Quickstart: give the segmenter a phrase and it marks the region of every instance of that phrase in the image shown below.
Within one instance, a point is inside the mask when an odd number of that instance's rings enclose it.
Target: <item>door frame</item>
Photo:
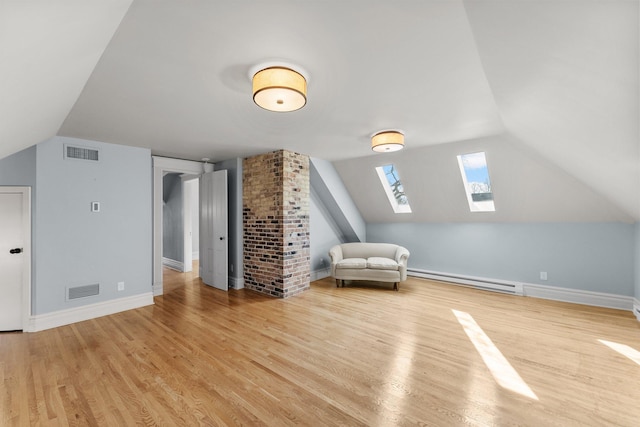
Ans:
[[[199,189],[199,179],[200,175],[191,175],[183,174],[181,177],[183,200],[183,249],[183,272],[191,272],[193,268],[192,266],[193,262],[193,224],[192,217],[194,200],[192,199],[191,186],[193,182]],[[196,206],[196,214],[198,210]]]
[[[31,208],[31,187],[23,186],[0,186],[0,194],[11,194],[20,193],[22,196],[22,230],[24,246],[23,249],[22,278],[22,328],[23,332],[28,332],[31,316],[31,271],[32,267],[31,244],[31,229],[32,225]]]
[[[162,253],[163,249],[163,214],[162,210],[163,202],[163,178],[166,173],[180,173],[192,175],[201,175],[203,172],[203,162],[178,159],[156,156],[152,156],[153,168],[153,280],[153,296],[163,295]]]

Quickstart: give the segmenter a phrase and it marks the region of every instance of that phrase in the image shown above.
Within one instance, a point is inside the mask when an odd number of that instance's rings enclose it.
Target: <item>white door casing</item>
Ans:
[[[31,267],[30,256],[31,223],[30,204],[30,187],[0,187],[0,291],[2,296],[0,300],[0,331],[27,330],[31,313],[30,306],[31,285],[30,280]]]
[[[222,170],[203,174],[200,183],[200,275],[204,283],[224,291],[228,291],[228,225],[227,170]]]
[[[163,295],[162,268],[162,252],[163,220],[162,216],[163,190],[163,177],[165,173],[178,173],[198,175],[202,173],[203,164],[200,162],[169,158],[156,156],[152,156],[153,160],[153,286],[153,292],[154,296]]]
[[[183,204],[183,272],[192,272],[192,237],[191,232],[192,228],[191,219],[191,195],[189,181],[183,179],[182,184]]]

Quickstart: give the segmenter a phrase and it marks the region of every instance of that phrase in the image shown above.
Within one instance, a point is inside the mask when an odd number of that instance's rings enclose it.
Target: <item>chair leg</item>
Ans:
[[[394,288],[392,288],[396,291],[399,291],[399,282],[394,282]]]
[[[341,281],[340,279],[336,279],[336,287],[340,287],[340,283]]]

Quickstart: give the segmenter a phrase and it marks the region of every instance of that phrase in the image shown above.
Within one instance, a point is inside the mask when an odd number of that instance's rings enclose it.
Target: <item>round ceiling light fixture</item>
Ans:
[[[279,112],[288,112],[297,110],[301,108],[306,104],[307,98],[307,79],[304,73],[293,68],[287,65],[264,65],[259,67],[257,72],[252,72],[253,94],[253,99],[256,104],[262,108],[270,111]]]
[[[213,171],[214,167],[214,165],[210,163],[208,163],[210,160],[210,158],[202,158],[203,164],[203,169],[204,173],[208,173]]]
[[[404,146],[404,132],[397,130],[386,130],[375,133],[371,138],[371,147],[373,151],[381,153],[391,152],[401,150]]]

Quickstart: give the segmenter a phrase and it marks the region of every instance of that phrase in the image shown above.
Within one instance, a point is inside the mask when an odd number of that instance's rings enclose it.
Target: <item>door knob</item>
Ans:
[[[225,237],[219,237],[220,240],[225,240]]]
[[[22,253],[23,249],[21,248],[14,248],[16,249],[12,249],[8,252],[10,252],[10,254],[17,254]]]

